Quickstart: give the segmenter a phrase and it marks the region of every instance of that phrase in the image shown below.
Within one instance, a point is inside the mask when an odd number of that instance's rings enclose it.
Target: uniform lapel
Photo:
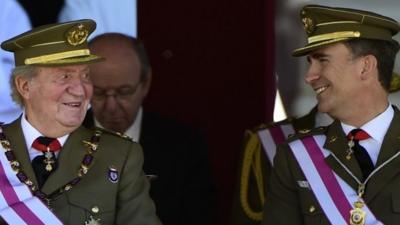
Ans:
[[[89,141],[92,135],[91,131],[83,127],[79,127],[76,131],[72,132],[63,146],[59,155],[58,160],[58,166],[57,170],[52,173],[46,181],[42,188],[42,191],[47,194],[51,194],[52,193],[64,185],[72,180],[77,177],[78,171],[84,156],[87,152],[87,147],[84,146],[83,141],[85,140]]]
[[[37,182],[35,174],[31,165],[31,163],[28,152],[28,149],[26,149],[26,143],[25,138],[22,131],[21,124],[21,116],[20,118],[16,120],[10,124],[4,127],[4,131],[7,138],[10,142],[12,150],[23,171],[32,182],[37,186]]]
[[[346,159],[346,150],[348,149],[346,137],[339,121],[335,120],[328,128],[326,132],[326,140],[324,146],[324,148],[332,152],[351,172],[355,176],[360,180],[362,179],[362,173],[360,168],[356,160],[353,156],[350,160]],[[332,155],[329,155],[325,160],[335,173],[340,177],[354,189],[357,190],[358,184],[354,179]]]
[[[377,163],[375,167],[379,166],[386,162],[389,158],[396,154],[400,149],[400,113],[396,107],[393,119],[385,136],[378,157]],[[367,202],[371,201],[382,188],[386,186],[389,181],[396,175],[400,173],[400,156],[397,156],[395,159],[384,166],[372,176],[370,180],[367,185],[365,199]]]

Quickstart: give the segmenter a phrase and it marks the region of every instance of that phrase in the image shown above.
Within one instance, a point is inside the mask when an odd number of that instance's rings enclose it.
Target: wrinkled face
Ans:
[[[74,65],[76,66],[53,67],[39,67],[37,75],[30,80],[25,80],[21,77],[17,78],[18,89],[24,99],[25,109],[28,121],[43,133],[49,132],[54,130],[61,131],[65,131],[65,134],[70,132],[79,127],[83,120],[93,91],[92,85],[89,76],[89,69],[87,65]]]
[[[363,93],[363,88],[360,81],[360,75],[362,66],[359,59],[353,59],[351,52],[343,43],[337,43],[319,49],[310,53],[308,57],[309,67],[305,79],[308,84],[312,87],[316,94],[319,111],[329,113],[332,117],[340,118],[342,112],[354,107],[355,103],[360,100],[360,93]]]
[[[96,48],[96,44],[92,50],[95,55],[100,55],[106,58],[105,62],[95,64],[91,65],[91,76],[94,87],[94,95],[91,104],[95,118],[97,119],[104,128],[123,133],[132,125],[137,115],[137,113],[148,91],[150,83],[150,79],[140,80],[140,64],[137,56],[133,49],[128,47],[102,48]]]

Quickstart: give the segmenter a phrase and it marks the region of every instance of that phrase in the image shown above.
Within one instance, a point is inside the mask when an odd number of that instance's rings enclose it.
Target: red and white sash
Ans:
[[[20,182],[12,168],[4,153],[5,150],[0,143],[0,215],[8,224],[17,224],[42,225],[46,224],[57,225],[61,225],[62,223],[47,207],[41,200],[34,196],[26,185]]]
[[[317,135],[294,141],[289,144],[294,155],[298,162],[310,185],[312,190],[329,221],[333,224],[338,225],[348,225],[350,217],[350,212],[353,208],[352,204],[358,200],[357,193],[326,164],[325,159],[331,152],[322,147],[326,137],[323,135]],[[366,212],[366,225],[382,225],[365,204],[362,209]]]
[[[294,128],[292,124],[285,124],[281,125],[277,124],[268,128],[258,131],[258,135],[260,139],[265,152],[272,166],[273,164],[273,160],[276,153],[277,144],[278,145],[284,142],[290,134],[294,134],[295,132]]]

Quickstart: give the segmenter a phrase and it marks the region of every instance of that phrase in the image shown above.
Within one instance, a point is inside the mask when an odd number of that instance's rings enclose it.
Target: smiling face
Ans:
[[[360,93],[362,93],[366,90],[361,81],[362,65],[360,58],[354,59],[349,49],[342,43],[338,43],[336,44],[332,44],[314,51],[308,56],[309,66],[305,79],[308,84],[314,89],[318,102],[319,111],[329,113],[330,115],[339,119],[343,116],[356,105],[358,101],[363,101],[360,98]]]
[[[27,120],[37,129],[43,134],[50,137],[59,137],[71,132],[81,125],[85,115],[93,90],[89,75],[89,69],[87,65],[74,65],[76,66],[53,67],[38,67],[38,73],[31,80],[17,75],[15,82],[19,92],[23,98]]]

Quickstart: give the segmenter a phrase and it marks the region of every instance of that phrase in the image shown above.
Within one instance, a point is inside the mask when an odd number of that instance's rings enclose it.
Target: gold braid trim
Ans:
[[[263,216],[262,215],[262,210],[258,212],[252,209],[248,201],[249,183],[250,172],[251,168],[254,174],[257,185],[258,192],[260,199],[261,204],[263,205],[265,201],[263,177],[261,165],[261,145],[257,134],[250,131],[246,131],[246,134],[249,138],[246,144],[244,152],[243,159],[240,181],[240,203],[246,215],[251,219],[255,221],[261,221]]]

